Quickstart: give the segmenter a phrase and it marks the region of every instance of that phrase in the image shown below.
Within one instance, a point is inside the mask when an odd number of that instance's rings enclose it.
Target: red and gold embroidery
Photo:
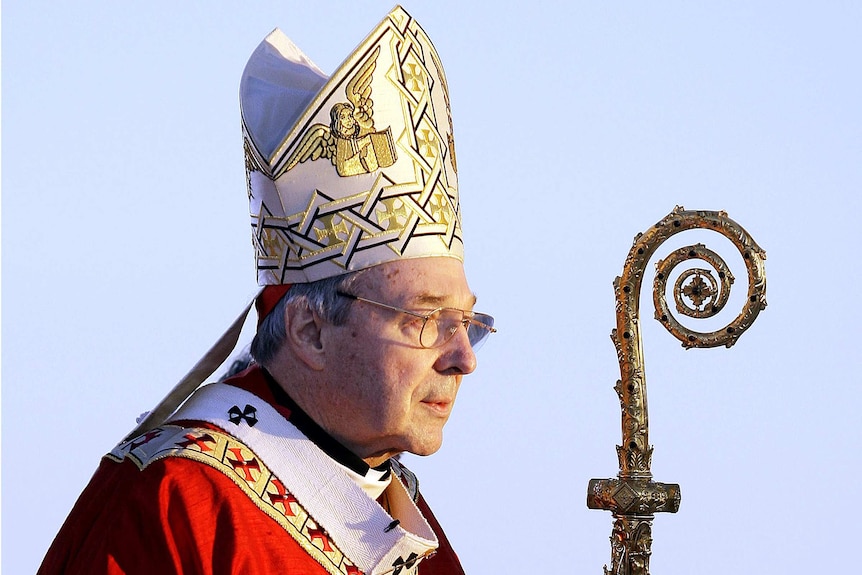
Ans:
[[[194,460],[210,466],[227,476],[265,513],[272,518],[300,544],[302,548],[332,575],[362,575],[361,571],[344,555],[325,529],[318,525],[299,502],[251,449],[230,435],[215,430],[167,425],[155,429],[121,444],[104,457],[116,462],[128,459],[143,471],[150,463],[169,457],[179,457]]]

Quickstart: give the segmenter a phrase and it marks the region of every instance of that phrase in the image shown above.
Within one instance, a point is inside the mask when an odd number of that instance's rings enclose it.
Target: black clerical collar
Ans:
[[[372,468],[363,460],[335,439],[306,414],[277,382],[265,368],[261,368],[270,389],[277,403],[290,410],[289,421],[324,452],[337,462],[363,477],[367,477]],[[373,469],[379,473],[374,474],[375,479],[387,479],[391,471],[390,461],[386,461]]]

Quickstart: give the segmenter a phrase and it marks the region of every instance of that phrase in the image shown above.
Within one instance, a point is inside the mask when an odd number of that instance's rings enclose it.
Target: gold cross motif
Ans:
[[[330,214],[317,218],[323,225],[323,229],[315,227],[314,229],[317,236],[317,241],[319,242],[329,237],[333,241],[327,242],[329,246],[346,241],[346,237],[342,239],[338,237],[339,232],[346,236],[349,232],[346,222],[342,219],[338,224],[334,223],[334,218],[339,214]]]
[[[268,228],[264,228],[261,235],[260,242],[264,257],[280,259],[282,254],[283,248],[282,250],[283,243],[279,235],[275,230]]]
[[[429,159],[435,158],[437,154],[435,149],[436,139],[435,133],[429,129],[422,129],[417,132],[417,141],[420,154]]]
[[[405,65],[405,73],[404,82],[406,87],[413,92],[420,92],[424,91],[425,83],[424,71],[420,66],[414,63],[409,63]]]
[[[448,225],[450,221],[451,208],[448,201],[445,199],[442,191],[436,190],[432,195],[428,203],[432,218],[436,222]]]
[[[377,211],[378,224],[385,225],[387,230],[402,229],[405,225],[399,223],[398,218],[403,216],[405,223],[409,215],[410,211],[405,203],[398,198],[392,197],[380,201],[378,205],[382,205],[384,209],[378,208]],[[396,201],[400,204],[396,209],[395,205]]]

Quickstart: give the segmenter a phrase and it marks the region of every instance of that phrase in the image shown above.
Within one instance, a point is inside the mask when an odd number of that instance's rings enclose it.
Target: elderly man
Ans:
[[[472,311],[476,301],[464,274],[456,168],[447,86],[438,55],[422,29],[405,11],[396,7],[329,78],[276,29],[251,56],[241,83],[244,145],[259,283],[264,286],[257,298],[258,329],[251,348],[254,362],[241,373],[194,391],[233,346],[247,309],[217,345],[140,425],[105,458],[49,550],[39,573],[115,573],[458,574],[464,570],[418,490],[416,478],[394,457],[403,452],[425,455],[438,451],[462,378],[476,368],[475,350],[494,329],[492,317]]]

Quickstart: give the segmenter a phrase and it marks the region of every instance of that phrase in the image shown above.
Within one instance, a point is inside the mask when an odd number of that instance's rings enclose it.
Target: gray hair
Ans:
[[[303,303],[324,320],[334,325],[342,325],[347,319],[352,300],[338,295],[338,291],[348,291],[359,276],[365,270],[361,270],[313,282],[294,284],[276,305],[259,326],[250,348],[251,355],[258,364],[265,366],[272,360],[283,344],[286,336],[285,313],[287,307]]]

